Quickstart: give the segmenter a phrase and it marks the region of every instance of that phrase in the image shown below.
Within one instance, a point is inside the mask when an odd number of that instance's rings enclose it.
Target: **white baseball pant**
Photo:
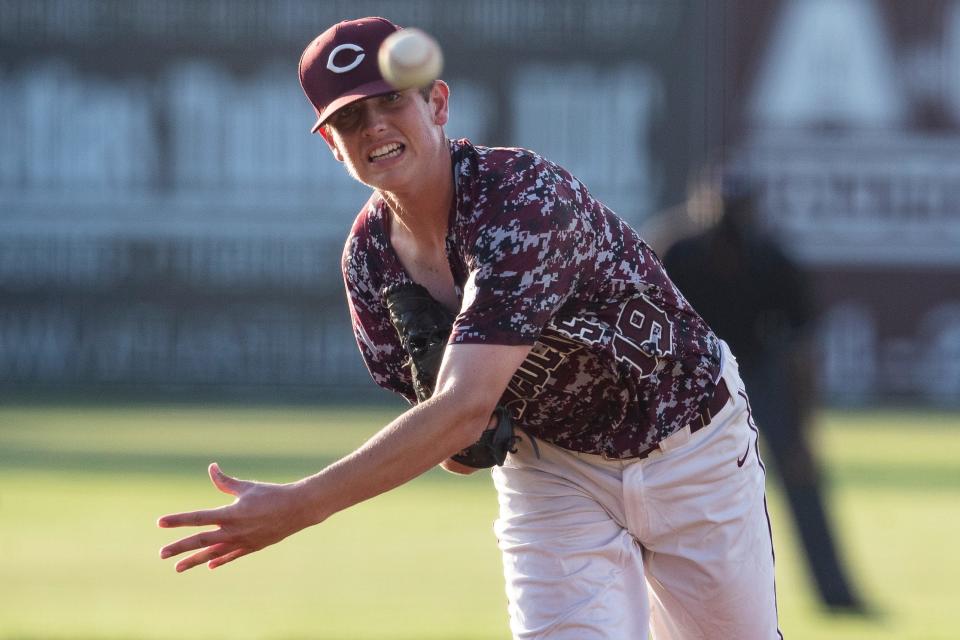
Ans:
[[[777,621],[773,548],[764,490],[764,472],[747,399],[733,355],[724,356],[723,375],[732,397],[707,426],[692,434],[687,427],[669,437],[646,459],[619,461],[573,452],[539,441],[539,459],[527,439],[493,473],[501,507],[495,530],[503,557],[511,630],[515,638],[561,640],[646,639],[650,630],[655,640],[782,640]]]

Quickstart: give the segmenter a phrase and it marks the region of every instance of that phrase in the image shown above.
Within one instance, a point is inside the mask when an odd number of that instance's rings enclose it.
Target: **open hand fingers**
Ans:
[[[161,516],[157,521],[157,525],[162,528],[168,528],[186,526],[196,526],[219,525],[227,522],[229,505],[212,509],[201,510]]]
[[[208,566],[210,569],[214,569],[220,566],[245,555],[249,554],[252,550],[248,549],[236,549],[217,558],[213,559],[208,562]]]
[[[236,550],[235,544],[225,542],[210,546],[178,562],[175,567],[177,572],[182,572],[201,564],[205,563]]]
[[[179,573],[206,562],[211,569],[275,543],[303,527],[298,506],[298,485],[282,485],[241,480],[223,474],[215,462],[209,468],[210,477],[217,488],[237,497],[232,504],[210,509],[164,515],[156,521],[160,528],[213,526],[217,529],[194,533],[162,548],[160,554],[162,559],[185,553],[193,553],[177,563],[176,568]]]
[[[246,488],[249,483],[245,481],[234,478],[223,473],[218,464],[215,462],[208,465],[208,473],[211,480],[218,489],[223,492],[232,495],[237,496]]]
[[[160,552],[161,559],[165,559],[182,553],[188,551],[210,547],[228,541],[228,535],[222,530],[215,530],[202,532],[187,537],[170,544],[162,548]]]

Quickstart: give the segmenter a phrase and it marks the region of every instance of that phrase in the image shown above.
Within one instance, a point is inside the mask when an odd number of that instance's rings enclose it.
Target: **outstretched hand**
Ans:
[[[157,522],[160,528],[191,526],[217,526],[215,530],[204,531],[181,539],[162,548],[159,556],[164,559],[190,551],[200,550],[176,563],[176,571],[181,572],[203,563],[212,569],[273,544],[314,523],[307,516],[308,510],[298,484],[275,484],[241,480],[225,475],[215,462],[208,467],[210,479],[220,491],[236,497],[232,504],[216,508],[161,516]]]

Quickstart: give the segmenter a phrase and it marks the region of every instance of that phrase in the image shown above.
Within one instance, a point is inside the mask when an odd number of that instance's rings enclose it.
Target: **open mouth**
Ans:
[[[394,142],[386,144],[375,149],[369,154],[368,158],[370,162],[376,162],[399,156],[404,151],[405,147],[403,144]]]

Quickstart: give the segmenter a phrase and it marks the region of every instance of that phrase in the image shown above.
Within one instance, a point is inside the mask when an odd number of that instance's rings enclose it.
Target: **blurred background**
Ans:
[[[803,275],[808,304],[803,329],[809,364],[810,443],[833,529],[863,598],[856,620],[821,615],[788,512],[772,486],[785,561],[784,617],[806,637],[955,638],[957,587],[930,582],[932,575],[960,570],[945,533],[958,531],[960,487],[960,187],[960,0],[402,0],[0,0],[0,478],[0,548],[13,549],[0,562],[0,637],[506,637],[499,572],[488,521],[496,509],[486,480],[469,479],[479,502],[471,508],[488,562],[475,577],[488,601],[463,615],[480,631],[470,636],[443,588],[411,601],[380,587],[385,569],[359,553],[344,572],[369,571],[369,581],[343,589],[344,573],[330,580],[328,599],[359,590],[389,621],[346,601],[314,615],[305,601],[295,615],[275,601],[269,622],[254,622],[235,606],[214,622],[209,607],[193,612],[199,626],[164,627],[145,600],[183,611],[203,600],[205,576],[177,578],[150,555],[169,536],[153,531],[148,516],[195,506],[187,500],[217,500],[204,485],[203,466],[214,456],[237,463],[227,472],[297,477],[360,442],[400,407],[372,384],[355,350],[339,272],[341,244],[368,190],[349,179],[318,136],[309,135],[314,115],[298,84],[295,64],[313,36],[341,19],[377,14],[434,33],[444,49],[453,110],[447,133],[479,144],[529,147],[568,168],[665,255],[674,244],[716,228],[732,193],[750,192],[751,225]],[[64,515],[65,502],[101,524],[137,508],[146,518],[126,533],[136,541],[123,560],[150,584],[142,591],[94,589],[95,570],[75,562],[99,548],[98,567],[115,562],[103,541],[110,533]],[[254,583],[313,584],[303,573],[306,554],[322,566],[315,539],[234,571]],[[430,477],[395,505],[401,519],[445,531],[430,508],[453,481]],[[413,528],[395,555],[410,567],[392,570],[403,584],[436,556]],[[344,541],[385,525],[361,507],[362,516],[344,516]],[[75,499],[107,499],[82,509],[64,488],[90,482]],[[245,591],[218,572],[216,579],[242,603]],[[913,562],[919,548],[936,557]],[[116,488],[141,483],[130,496]]]
[[[616,211],[638,226],[681,202],[704,163],[721,159],[754,179],[760,200],[758,222],[776,234],[816,281],[820,379],[830,401],[857,404],[893,397],[956,406],[960,399],[960,150],[960,6],[947,0],[675,1],[399,1],[379,2],[4,0],[0,5],[0,380],[5,388],[247,388],[259,393],[293,385],[316,395],[332,385],[370,388],[349,335],[337,265],[343,238],[367,191],[348,179],[317,136],[308,135],[311,113],[294,73],[299,53],[316,32],[345,16],[381,14],[434,32],[445,49],[453,98],[452,137],[532,148],[566,166]]]

